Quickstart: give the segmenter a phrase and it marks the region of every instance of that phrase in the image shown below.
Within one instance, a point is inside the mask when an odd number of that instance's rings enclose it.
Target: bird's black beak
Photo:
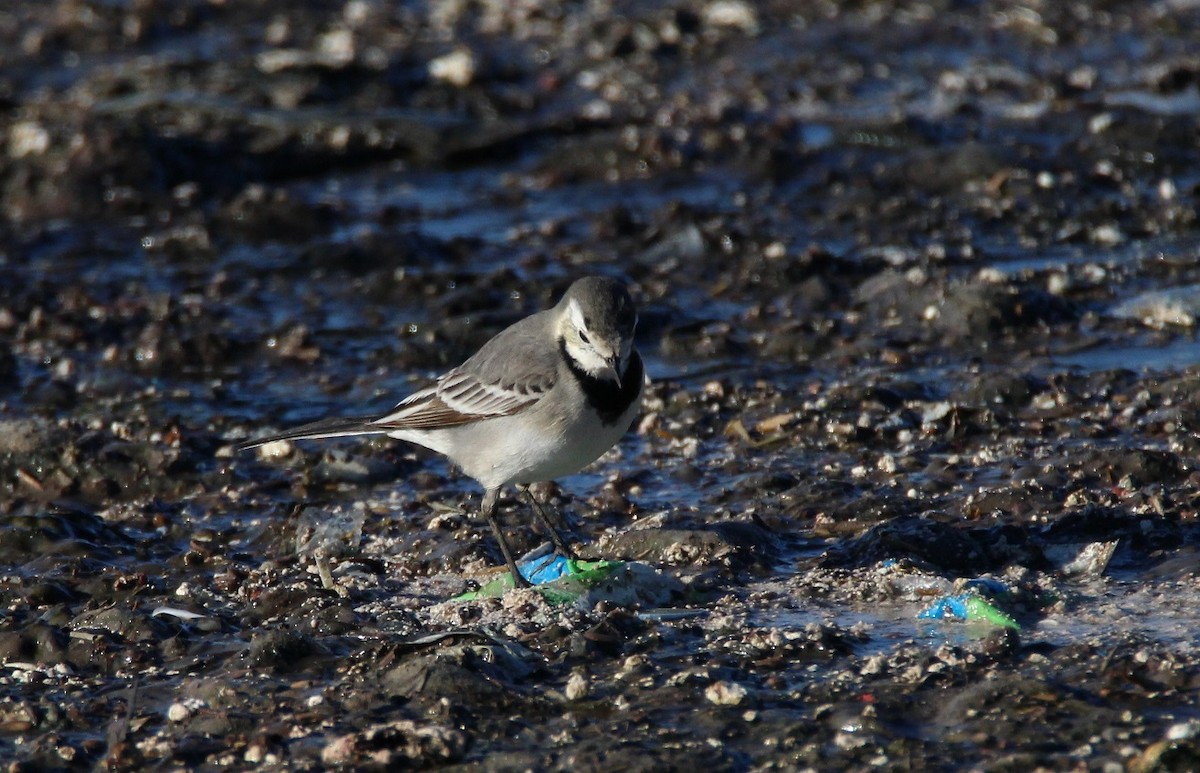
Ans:
[[[620,356],[616,354],[606,359],[606,374],[617,386],[619,390],[622,387],[620,369]]]

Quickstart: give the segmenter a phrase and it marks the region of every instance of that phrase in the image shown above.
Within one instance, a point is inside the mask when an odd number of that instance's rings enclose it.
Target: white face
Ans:
[[[589,328],[583,310],[575,299],[570,299],[561,332],[568,353],[586,373],[595,377],[619,382],[619,375],[623,372],[633,344],[632,338],[613,340],[611,333],[605,334]]]

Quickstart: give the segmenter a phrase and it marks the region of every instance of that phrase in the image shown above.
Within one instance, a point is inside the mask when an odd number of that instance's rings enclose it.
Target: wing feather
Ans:
[[[401,402],[393,412],[371,423],[387,430],[447,428],[519,413],[540,400],[553,384],[552,380],[541,383],[524,383],[511,386],[480,381],[477,376],[458,368],[443,375],[435,385],[415,393]]]
[[[392,412],[371,423],[387,431],[447,428],[519,413],[540,401],[553,387],[558,376],[559,354],[554,342],[554,314],[549,311],[543,311],[521,320],[495,336],[463,364],[440,377],[434,385],[415,393],[397,405]]]

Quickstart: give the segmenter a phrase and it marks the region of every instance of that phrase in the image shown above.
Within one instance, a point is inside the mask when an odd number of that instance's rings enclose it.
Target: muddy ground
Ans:
[[[0,755],[14,770],[389,767],[609,770],[1200,770],[1200,471],[1200,300],[1200,6],[1187,0],[1148,2],[379,2],[13,1],[0,10],[0,503]],[[298,445],[282,455],[233,454],[236,441],[326,415],[384,409],[587,272],[625,277],[642,307],[639,342],[654,380],[634,432],[594,467],[536,492],[561,513],[584,556],[633,559],[661,572],[658,599],[555,607],[533,592],[453,603],[502,562],[485,526],[472,517],[480,491],[432,455],[386,440]],[[1005,590],[996,602],[1021,628],[916,618],[930,601],[982,578]],[[520,551],[544,542],[511,495],[501,509]]]

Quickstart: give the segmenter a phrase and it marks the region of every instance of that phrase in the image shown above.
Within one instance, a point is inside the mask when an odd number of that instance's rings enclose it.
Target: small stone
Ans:
[[[710,685],[705,692],[705,696],[708,701],[717,705],[740,705],[746,698],[748,693],[745,687],[736,683],[723,681],[719,681]]]
[[[350,29],[334,29],[318,37],[317,48],[322,62],[331,67],[344,67],[353,62],[356,50],[354,35]]]
[[[874,676],[883,673],[886,667],[886,662],[883,655],[874,655],[867,659],[860,670],[860,673],[865,676]]]
[[[588,694],[589,686],[587,678],[579,673],[572,673],[568,679],[565,689],[565,694],[568,700],[573,701],[577,701],[583,698]]]
[[[1053,295],[1063,295],[1071,286],[1070,278],[1063,272],[1056,272],[1047,277],[1047,291]]]
[[[356,750],[356,737],[352,734],[335,738],[322,749],[321,756],[322,762],[328,765],[338,765],[346,763],[353,758]]]
[[[734,28],[751,35],[756,34],[759,30],[759,23],[756,11],[751,4],[740,0],[716,0],[705,7],[702,13],[705,23],[711,27],[726,28]]]
[[[429,62],[428,71],[432,78],[446,82],[459,87],[465,87],[471,83],[476,72],[476,59],[471,51],[463,49],[458,49],[452,52],[436,58]]]
[[[1192,720],[1191,721],[1175,724],[1168,728],[1166,735],[1167,739],[1175,741],[1182,740],[1188,740],[1196,737],[1200,732],[1200,721]]]
[[[41,124],[35,121],[19,121],[10,126],[8,134],[8,145],[9,155],[13,158],[19,158],[44,154],[50,147],[50,134]]]
[[[279,459],[289,456],[294,450],[295,446],[290,440],[276,440],[259,446],[258,454],[262,459],[267,460]]]
[[[1093,229],[1090,235],[1093,242],[1103,246],[1112,246],[1120,243],[1125,240],[1125,234],[1113,224],[1104,224]]]
[[[173,703],[168,709],[167,716],[169,721],[178,723],[187,720],[191,715],[191,709],[186,705],[182,703]]]

